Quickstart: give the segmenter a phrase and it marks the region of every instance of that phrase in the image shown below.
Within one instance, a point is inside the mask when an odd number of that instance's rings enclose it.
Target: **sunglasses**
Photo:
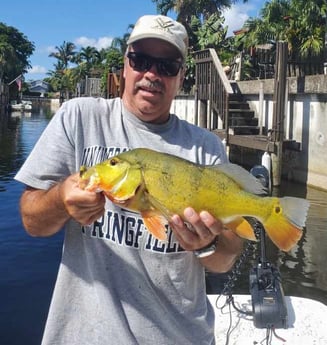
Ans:
[[[130,67],[134,70],[140,72],[148,72],[155,63],[156,69],[158,74],[162,76],[172,77],[176,76],[183,65],[183,63],[179,61],[171,59],[156,58],[142,53],[134,52],[128,52],[127,55],[129,62]]]

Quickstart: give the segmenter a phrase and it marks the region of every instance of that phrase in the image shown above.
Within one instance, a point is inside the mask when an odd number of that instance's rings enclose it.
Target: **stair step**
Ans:
[[[253,117],[253,118],[248,117],[244,117],[240,116],[242,117],[229,117],[228,122],[229,126],[258,126],[258,118]]]
[[[259,127],[249,126],[232,126],[230,127],[229,128],[229,134],[232,135],[258,135],[260,130],[259,131]]]
[[[229,101],[235,101],[244,102],[244,100],[243,95],[234,93],[235,94],[229,94]]]
[[[249,109],[229,109],[229,117],[240,117],[253,118],[254,116],[254,111]]]
[[[229,109],[250,109],[249,104],[246,102],[242,101],[238,101],[234,100],[236,101],[229,101]]]

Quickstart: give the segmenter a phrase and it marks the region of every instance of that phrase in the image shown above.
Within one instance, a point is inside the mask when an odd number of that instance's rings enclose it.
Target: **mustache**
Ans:
[[[143,80],[135,83],[135,89],[139,89],[139,88],[148,90],[149,91],[158,92],[162,92],[164,91],[164,87],[163,83],[159,80],[151,81],[147,80]]]

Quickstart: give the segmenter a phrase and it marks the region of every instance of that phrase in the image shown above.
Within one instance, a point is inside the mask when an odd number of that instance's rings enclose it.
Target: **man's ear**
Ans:
[[[126,55],[124,57],[124,63],[123,74],[123,78],[126,79],[126,68],[128,63],[127,59],[128,59]]]
[[[183,86],[183,82],[185,77],[186,71],[186,66],[184,66],[181,71],[180,73],[179,88],[178,90],[180,91],[181,90]]]

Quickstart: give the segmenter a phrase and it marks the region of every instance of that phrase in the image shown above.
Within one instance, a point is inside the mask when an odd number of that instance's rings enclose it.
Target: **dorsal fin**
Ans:
[[[220,164],[213,166],[209,166],[205,167],[215,169],[223,173],[234,181],[244,190],[251,193],[259,195],[263,195],[267,194],[267,191],[260,181],[250,174],[247,170],[236,164],[228,163],[226,164]]]

